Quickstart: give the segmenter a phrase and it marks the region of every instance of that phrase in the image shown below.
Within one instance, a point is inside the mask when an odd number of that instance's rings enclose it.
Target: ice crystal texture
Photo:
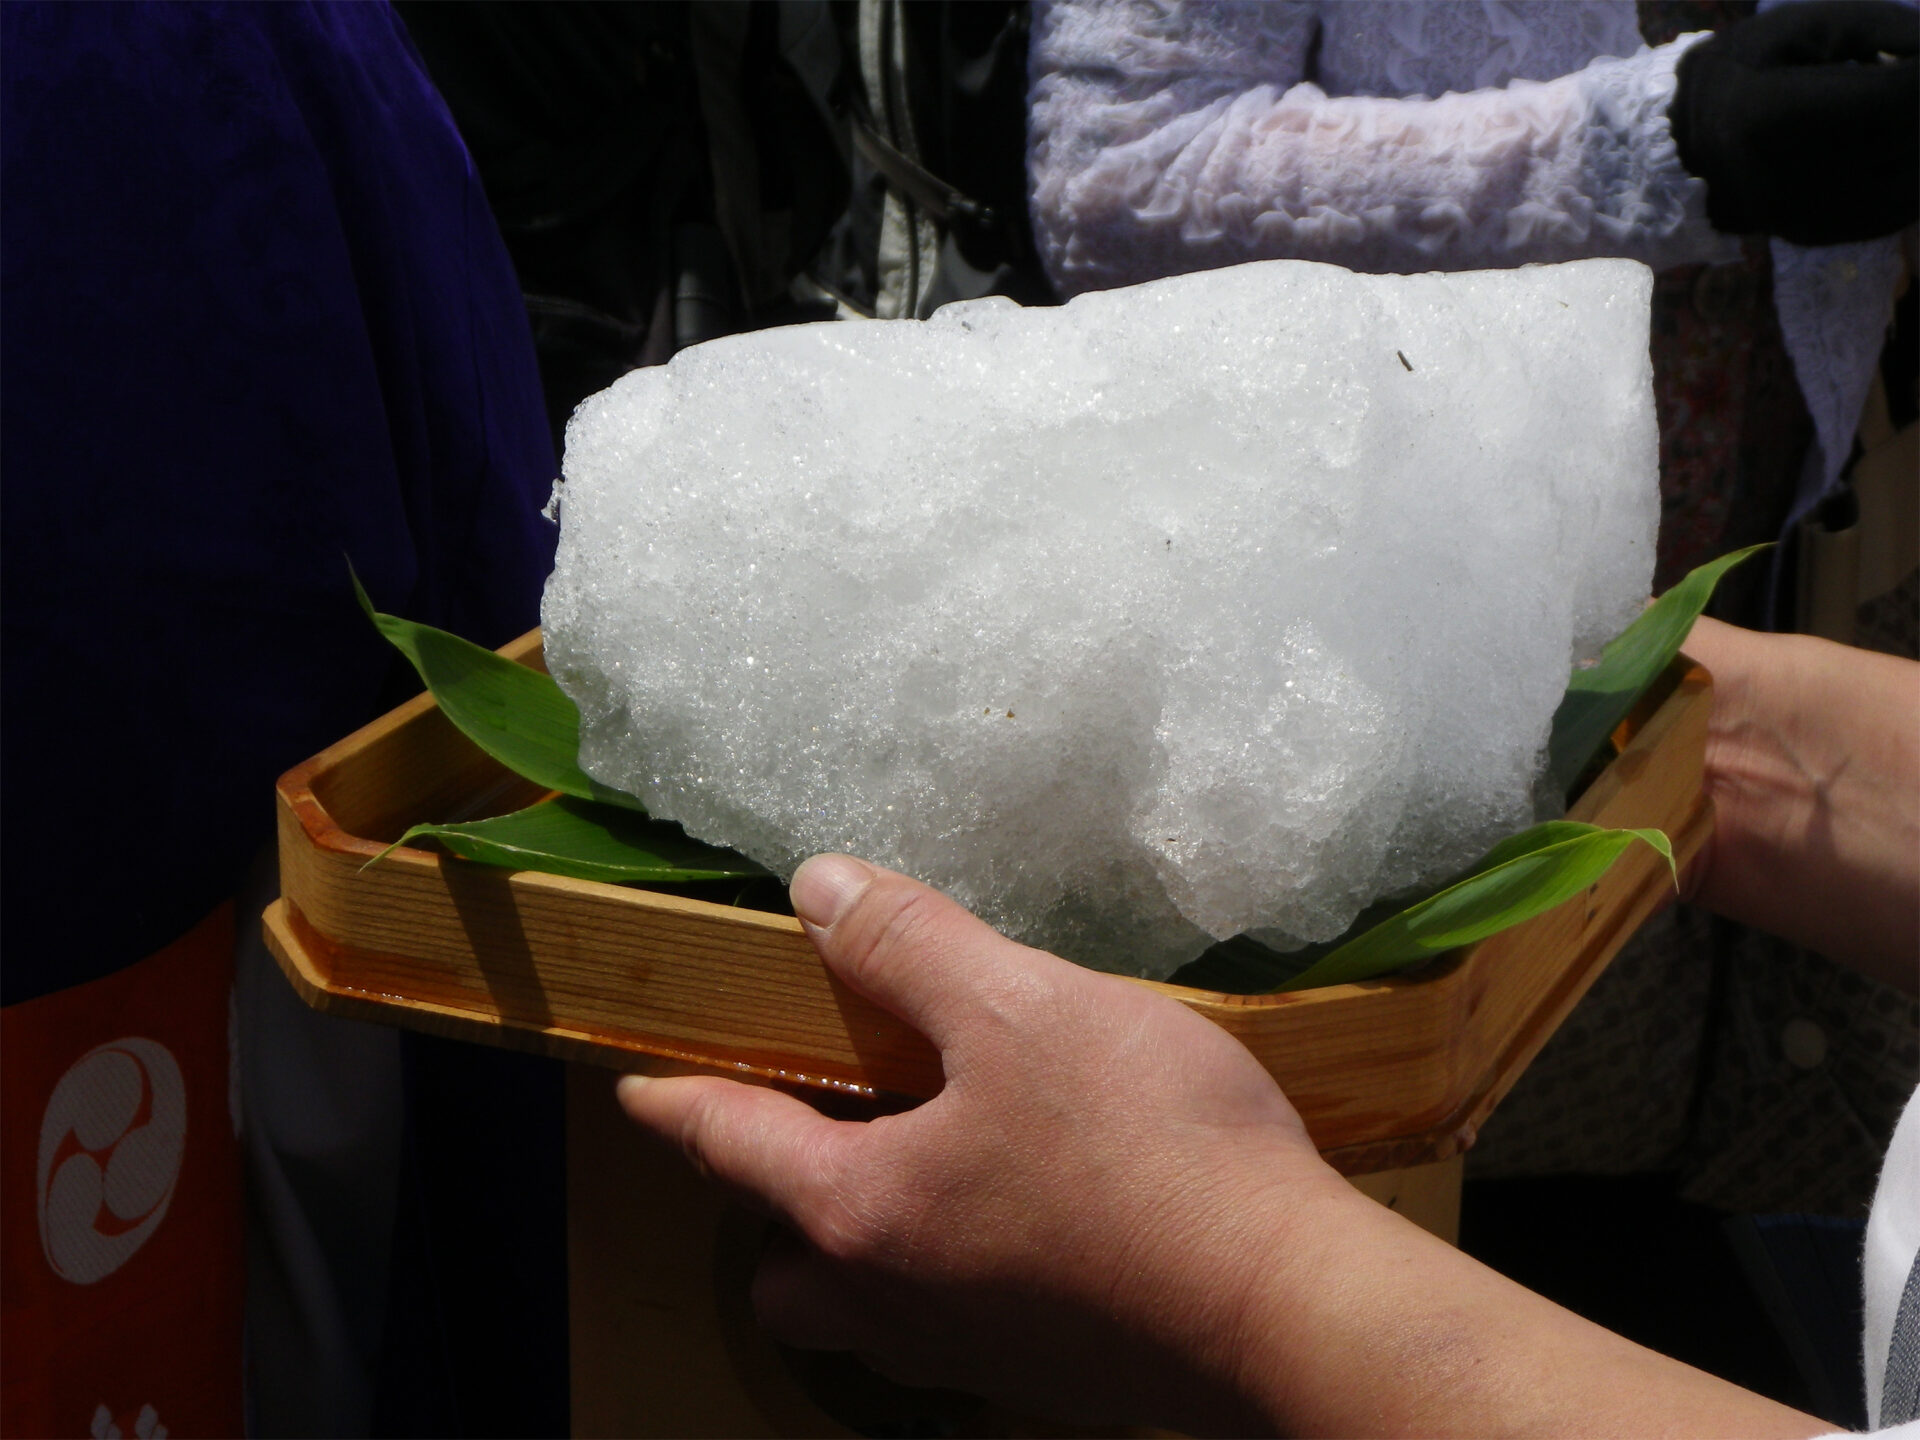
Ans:
[[[814,851],[849,851],[933,882],[1013,937],[1106,969],[1163,977],[1217,938],[1255,929],[1292,944],[1335,937],[1375,897],[1443,878],[1531,819],[1543,744],[1570,669],[1632,617],[1648,592],[1657,514],[1657,447],[1647,350],[1650,274],[1637,262],[1599,260],[1498,272],[1376,277],[1298,261],[1260,263],[1083,296],[1058,309],[993,300],[950,305],[927,321],[825,323],[717,340],[626,378],[582,406],[568,430],[560,556],[543,607],[549,665],[582,709],[582,765],[701,838],[734,846],[785,874]]]

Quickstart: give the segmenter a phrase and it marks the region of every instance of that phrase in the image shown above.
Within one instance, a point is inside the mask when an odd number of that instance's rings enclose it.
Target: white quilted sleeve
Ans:
[[[1705,219],[1705,186],[1683,171],[1667,120],[1678,57],[1699,34],[1622,59],[1602,58],[1558,79],[1424,98],[1330,97],[1303,78],[1315,28],[1314,5],[1288,0],[1242,2],[1039,0],[1031,60],[1029,161],[1036,233],[1050,276],[1065,295],[1258,258],[1311,258],[1370,272],[1456,270],[1603,256],[1638,258],[1656,269],[1738,253]]]

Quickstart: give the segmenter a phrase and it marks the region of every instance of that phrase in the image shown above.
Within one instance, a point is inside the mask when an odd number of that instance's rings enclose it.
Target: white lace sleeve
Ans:
[[[1454,270],[1601,256],[1638,258],[1657,268],[1737,253],[1704,218],[1704,185],[1682,169],[1666,118],[1678,56],[1698,35],[1623,59],[1601,58],[1559,79],[1425,98],[1329,97],[1303,78],[1315,23],[1311,4],[1039,0],[1031,59],[1030,164],[1036,233],[1051,277],[1066,295],[1254,258],[1315,258],[1366,271]]]

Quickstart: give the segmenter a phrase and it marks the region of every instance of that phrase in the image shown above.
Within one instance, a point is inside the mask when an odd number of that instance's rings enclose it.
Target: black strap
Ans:
[[[855,150],[897,190],[925,211],[936,223],[950,227],[959,224],[990,231],[999,221],[993,209],[967,196],[891,145],[862,117],[855,115],[851,121]]]

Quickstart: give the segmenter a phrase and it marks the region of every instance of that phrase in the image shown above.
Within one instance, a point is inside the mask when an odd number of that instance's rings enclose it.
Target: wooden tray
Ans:
[[[288,772],[277,785],[282,896],[263,917],[269,946],[306,1002],[326,1012],[631,1069],[705,1068],[866,1094],[930,1097],[943,1082],[937,1055],[921,1036],[833,980],[792,918],[589,881],[478,866],[404,847],[370,870],[362,866],[413,822],[463,819],[518,808],[539,795],[467,741],[423,695]],[[1235,1034],[1280,1081],[1322,1149],[1344,1173],[1363,1174],[1450,1159],[1470,1146],[1480,1125],[1624,941],[1672,890],[1664,861],[1636,845],[1586,895],[1411,976],[1284,995],[1239,996],[1154,984]],[[1700,786],[1711,679],[1682,656],[1619,737],[1625,746],[1569,813],[1594,824],[1665,828],[1682,864],[1700,848],[1712,823]],[[541,665],[538,631],[502,649],[521,663]]]

